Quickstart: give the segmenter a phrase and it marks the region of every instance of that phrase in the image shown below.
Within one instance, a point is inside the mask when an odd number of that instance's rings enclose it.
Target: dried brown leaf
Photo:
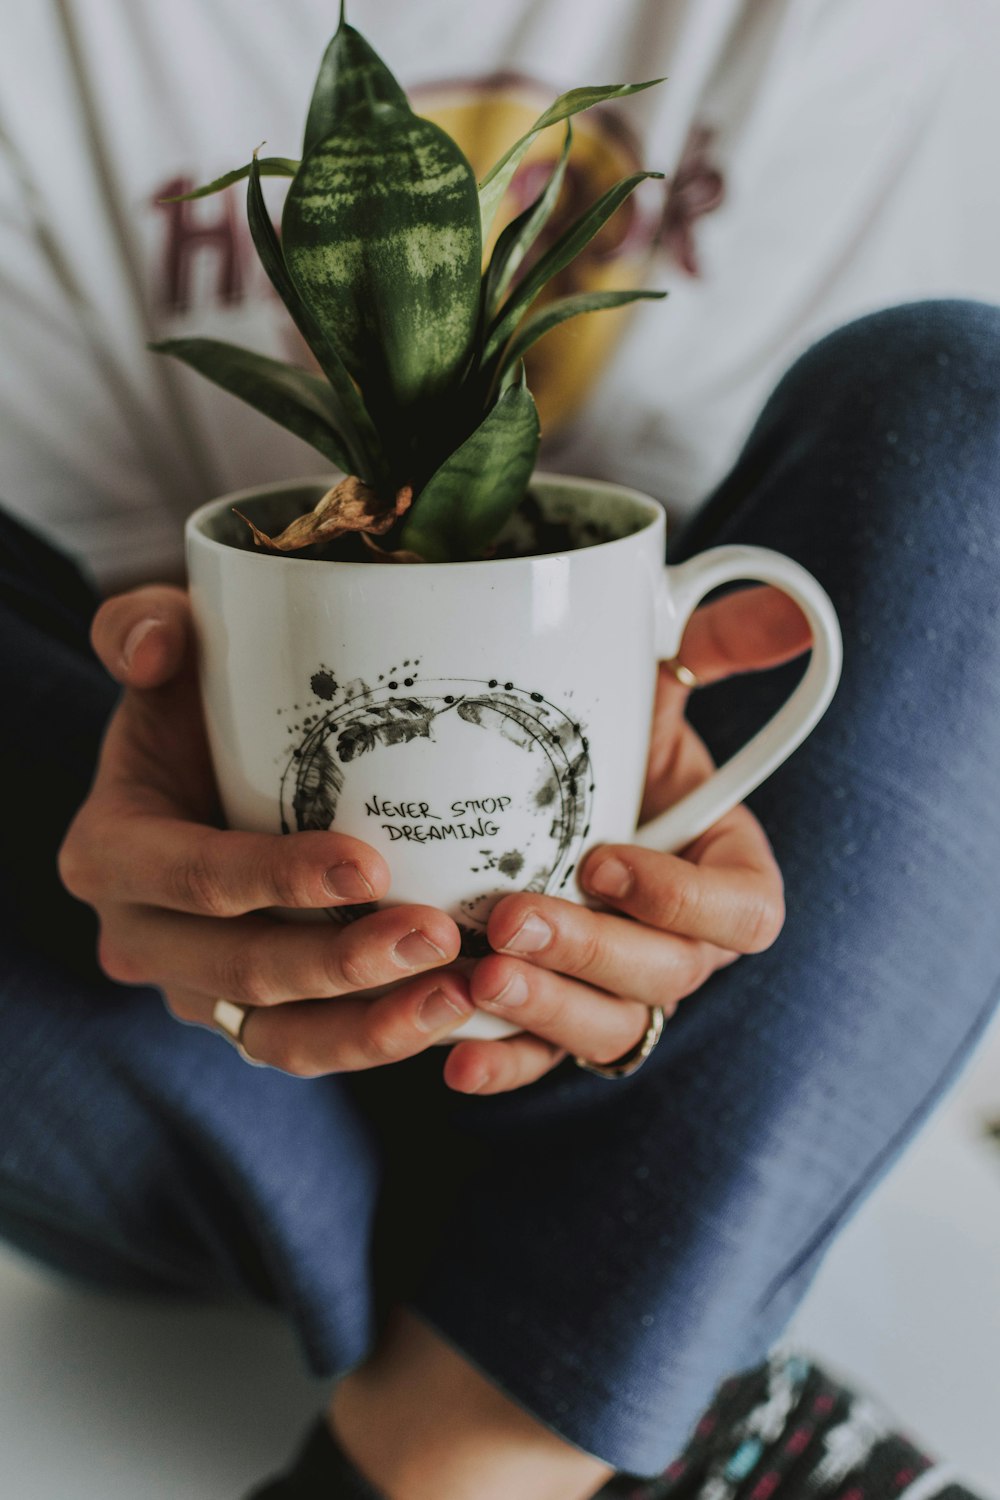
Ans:
[[[351,532],[379,535],[385,534],[412,503],[412,489],[407,486],[398,491],[393,502],[386,504],[380,500],[375,490],[355,476],[347,476],[323,495],[312,511],[296,519],[277,536],[271,538],[234,506],[234,511],[250,528],[256,545],[274,553],[284,553],[331,541]]]

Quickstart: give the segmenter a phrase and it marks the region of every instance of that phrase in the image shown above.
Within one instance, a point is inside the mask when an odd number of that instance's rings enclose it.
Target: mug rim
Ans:
[[[530,479],[533,486],[562,490],[581,488],[636,503],[647,513],[645,522],[626,535],[558,551],[506,557],[440,562],[420,562],[420,570],[446,570],[450,577],[458,570],[498,568],[520,565],[556,562],[627,545],[659,528],[665,535],[666,511],[658,501],[641,491],[610,481],[539,471]],[[281,563],[295,567],[353,569],[370,576],[372,563],[307,558],[242,549],[207,535],[203,528],[208,519],[223,509],[254,498],[329,485],[331,474],[323,474],[251,486],[216,497],[200,506],[188,516],[184,526],[187,544],[205,548],[210,551],[252,560],[255,565]]]

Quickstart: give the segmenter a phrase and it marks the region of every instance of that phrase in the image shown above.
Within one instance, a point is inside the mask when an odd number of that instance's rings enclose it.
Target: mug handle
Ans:
[[[767,778],[811,732],[830,703],[839,681],[842,661],[842,640],[835,610],[826,592],[810,573],[793,560],[769,549],[737,544],[713,548],[681,564],[666,567],[657,603],[656,650],[660,660],[676,656],[686,624],[703,596],[723,583],[745,580],[771,584],[792,598],[806,614],[814,638],[808,668],[795,690],[770,721],[707,780],[637,831],[635,844],[672,853],[691,843]]]

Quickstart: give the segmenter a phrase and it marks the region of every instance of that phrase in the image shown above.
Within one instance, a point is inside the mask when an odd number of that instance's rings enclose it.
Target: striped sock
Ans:
[[[724,1383],[681,1457],[659,1479],[639,1480],[618,1476],[600,1494],[620,1500],[978,1500],[955,1477],[895,1430],[884,1412],[873,1401],[841,1385],[810,1362],[794,1356],[776,1355],[768,1363]]]

